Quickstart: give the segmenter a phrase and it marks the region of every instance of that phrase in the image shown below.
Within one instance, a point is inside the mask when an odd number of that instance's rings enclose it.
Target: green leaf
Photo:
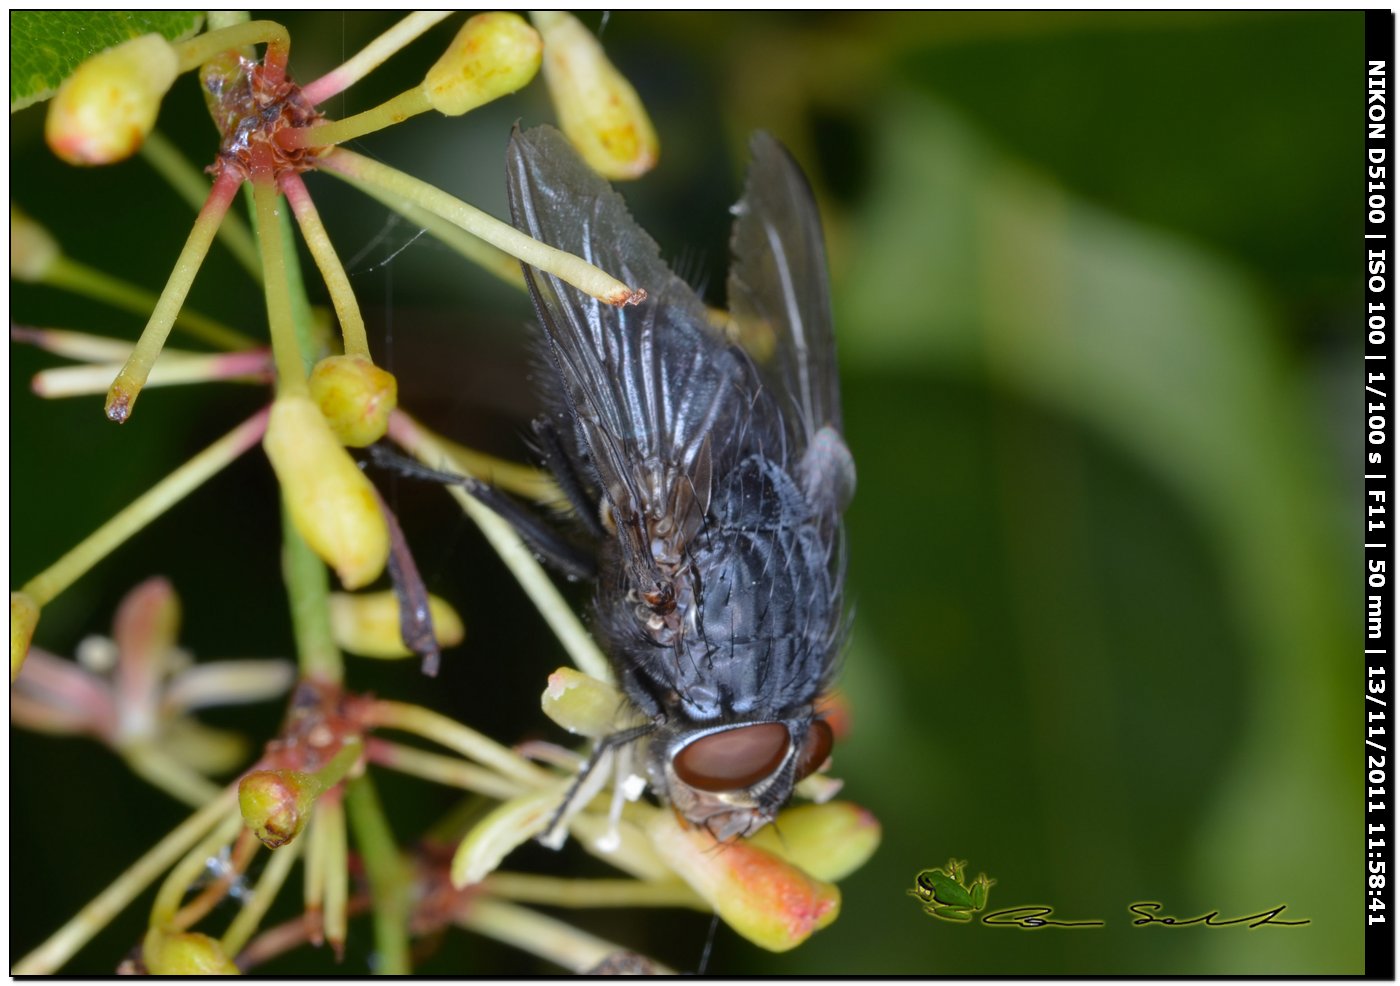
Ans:
[[[96,53],[141,35],[156,32],[173,41],[185,40],[198,32],[203,22],[203,13],[196,11],[16,11],[11,13],[11,57],[10,84],[12,113],[53,95],[60,83],[85,59]]]

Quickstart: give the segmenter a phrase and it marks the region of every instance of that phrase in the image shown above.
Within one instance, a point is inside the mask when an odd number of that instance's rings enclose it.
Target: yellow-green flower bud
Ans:
[[[12,204],[10,209],[11,223],[10,241],[11,245],[10,256],[11,278],[27,282],[41,282],[61,254],[61,248],[48,230]]]
[[[168,932],[152,927],[147,933],[143,942],[143,958],[148,972],[152,975],[190,976],[199,975],[238,975],[242,972],[225,953],[218,940],[197,932]]]
[[[11,599],[10,636],[11,640],[11,679],[13,684],[21,669],[29,649],[30,643],[40,615],[40,608],[31,597],[22,592],[12,592]]]
[[[162,98],[178,74],[178,57],[169,42],[157,33],[138,37],[86,59],[60,86],[49,107],[46,123],[46,140],[53,151],[66,162],[78,165],[108,164],[127,158],[139,148],[155,124]]]
[[[881,826],[870,811],[848,802],[800,805],[782,811],[773,825],[766,826],[747,840],[749,845],[765,850],[821,880],[836,882],[858,869],[871,857],[881,841]]]
[[[387,429],[388,417],[397,405],[397,383],[395,377],[363,356],[337,355],[321,360],[312,370],[308,383],[312,398],[319,407],[336,437],[346,446],[367,447],[382,438]]]
[[[453,886],[460,888],[476,883],[495,870],[510,852],[546,829],[559,807],[561,792],[555,788],[522,795],[498,806],[477,824],[459,845],[452,860],[450,873]]]
[[[626,724],[617,723],[619,716],[631,708],[630,703],[616,687],[572,668],[564,667],[551,674],[541,698],[542,709],[554,722],[573,734],[595,738],[611,734]]]
[[[263,446],[281,485],[287,508],[297,530],[316,554],[333,567],[347,589],[359,588],[373,581],[382,572],[389,553],[389,534],[373,487],[336,438],[318,407],[306,396],[279,397],[273,404]]]
[[[445,115],[456,116],[522,88],[534,78],[540,67],[543,46],[539,34],[517,15],[503,12],[489,12],[473,16],[463,26],[447,51],[429,71],[424,79],[423,90],[432,108]]]
[[[839,912],[840,894],[836,886],[811,877],[797,867],[746,841],[720,843],[704,829],[683,827],[671,811],[658,811],[647,825],[654,846],[686,883],[708,902],[729,926],[754,944],[774,952],[788,951],[834,920]]]
[[[634,88],[610,62],[596,36],[572,15],[558,11],[536,11],[530,16],[545,41],[544,75],[563,131],[591,168],[612,180],[641,177],[655,165],[659,155],[659,142],[654,128]]]
[[[267,847],[275,849],[288,843],[300,833],[310,815],[320,788],[312,775],[292,770],[263,770],[246,774],[239,783],[239,806],[246,825]]]
[[[351,653],[370,658],[393,659],[417,656],[404,643],[401,633],[399,599],[392,590],[361,594],[333,593],[330,598],[331,629],[337,646]],[[429,605],[434,634],[440,647],[447,648],[460,643],[464,635],[463,622],[450,604],[438,597],[429,595]]]

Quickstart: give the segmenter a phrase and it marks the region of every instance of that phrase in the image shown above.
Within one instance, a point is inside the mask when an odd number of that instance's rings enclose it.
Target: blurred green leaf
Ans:
[[[87,57],[135,37],[156,32],[173,41],[183,40],[194,35],[203,23],[203,13],[196,11],[11,11],[10,69],[11,113],[51,96],[63,80]]]
[[[1192,874],[1207,907],[1254,908],[1262,898],[1315,916],[1345,913],[1346,888],[1337,882],[1359,841],[1359,817],[1336,806],[1360,804],[1360,774],[1335,770],[1348,741],[1346,596],[1339,589],[1358,552],[1339,540],[1346,505],[1305,392],[1262,299],[1238,272],[1193,247],[1088,205],[993,148],[946,107],[923,95],[889,93],[881,106],[870,199],[851,236],[859,244],[839,302],[838,324],[860,327],[843,336],[843,355],[860,370],[889,373],[921,363],[978,377],[1085,425],[1147,468],[1193,512],[1218,556],[1228,605],[1247,640],[1250,706],[1229,711],[1243,719],[1244,737],[1225,757],[1229,772],[1217,801],[1178,807],[1199,819]],[[1324,940],[1301,935],[1204,943],[1198,962],[1176,970],[1357,972],[1361,966],[1360,922]],[[1030,632],[1053,642],[1066,628],[1051,608]],[[1042,495],[1036,473],[1020,477],[1031,500]],[[1045,459],[1028,446],[1017,456],[1028,468]],[[1179,728],[1195,732],[1187,704]],[[1098,707],[1086,702],[1078,715],[1098,715]]]

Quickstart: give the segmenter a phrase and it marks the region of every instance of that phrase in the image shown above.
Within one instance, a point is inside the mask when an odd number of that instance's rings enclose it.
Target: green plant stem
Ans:
[[[154,130],[147,136],[140,149],[141,156],[195,211],[200,209],[208,195],[209,183],[205,175],[191,162],[158,130]],[[250,230],[238,215],[228,215],[219,229],[217,237],[256,282],[261,283],[262,272],[257,250]]]
[[[58,256],[41,279],[41,283],[88,297],[143,316],[149,316],[160,300],[157,295],[65,256]],[[229,350],[249,349],[259,344],[255,339],[194,310],[180,309],[174,320],[174,327],[217,347]]]
[[[482,881],[482,889],[495,896],[521,902],[568,908],[619,907],[686,907],[707,912],[711,910],[710,906],[682,881],[654,882],[624,879],[567,879],[555,877],[497,871]]]
[[[268,411],[263,409],[178,468],[126,507],[41,573],[24,585],[21,590],[42,608],[122,543],[258,442],[266,428]]]
[[[373,762],[379,765],[437,783],[460,788],[505,801],[522,793],[523,789],[519,784],[502,776],[498,773],[461,760],[378,739],[371,739],[367,745],[367,756]]]
[[[355,55],[330,72],[303,87],[302,94],[312,105],[316,105],[349,87],[375,69],[388,58],[449,15],[447,11],[417,11],[406,16],[393,27],[379,36]]]
[[[324,871],[324,931],[326,939],[340,956],[343,951],[347,933],[348,883],[348,856],[345,813],[341,793],[331,791],[320,803],[315,821],[324,831],[325,866]]]
[[[263,264],[265,293],[275,362],[277,366],[279,395],[308,395],[307,370],[295,326],[283,242],[280,227],[278,191],[270,180],[257,179],[253,182],[258,234]]]
[[[251,898],[245,898],[243,905],[226,930],[220,943],[226,955],[236,955],[249,941],[267,912],[286,879],[301,850],[302,840],[297,840],[273,852],[252,892]]]
[[[198,844],[181,859],[170,872],[158,892],[151,910],[149,923],[152,928],[180,931],[185,929],[176,923],[180,915],[180,905],[186,893],[205,870],[209,859],[216,857],[222,849],[234,840],[243,827],[242,817],[236,812],[231,812]],[[187,922],[191,922],[199,917],[198,912],[184,915]]]
[[[284,65],[290,42],[289,34],[283,26],[271,21],[248,21],[206,32],[174,46],[179,62],[178,72],[190,71],[229,49],[258,44],[266,44],[265,63],[271,62],[269,74],[279,73]]]
[[[539,610],[580,670],[602,681],[613,682],[610,665],[575,614],[533,555],[510,525],[456,485],[447,489],[478,526]],[[402,411],[395,411],[390,418],[388,435],[413,456],[433,468],[465,472],[446,445]]]
[[[235,172],[226,169],[214,183],[162,293],[125,366],[112,385],[107,398],[105,410],[110,419],[120,422],[125,421],[137,400],[141,387],[165,342],[215,234],[242,180]]]
[[[219,797],[189,817],[155,845],[49,938],[12,967],[13,975],[51,975],[112,920],[193,844],[207,833],[236,803],[236,789],[229,787]]]
[[[534,789],[559,783],[557,777],[537,767],[517,754],[473,729],[443,715],[423,707],[395,701],[379,700],[370,706],[366,719],[373,726],[403,730],[432,740],[470,759],[487,766]]]
[[[284,196],[290,204],[305,241],[328,289],[341,329],[345,354],[370,359],[370,353],[363,318],[348,278],[302,179],[296,173],[288,173],[281,178],[279,183]]]
[[[129,767],[142,778],[179,800],[195,808],[201,807],[218,796],[223,789],[153,744],[142,744],[125,748],[121,752]]]
[[[382,975],[405,975],[411,972],[408,939],[409,902],[407,896],[407,871],[370,778],[367,773],[346,786],[345,807],[366,872],[371,892],[378,963],[375,972]]]
[[[504,942],[557,964],[577,974],[586,973],[623,948],[558,920],[506,902],[485,897],[477,897],[469,904],[456,919],[461,926]],[[658,973],[667,975],[670,971],[658,966]]]
[[[383,164],[341,148],[337,148],[319,161],[321,168],[336,174],[352,176],[378,186],[388,193],[436,214],[509,254],[542,271],[552,274],[595,298],[614,305],[635,304],[646,298],[644,290],[630,288],[609,274],[573,255],[537,241],[507,224],[429,184]]]
[[[300,672],[303,676],[339,684],[344,678],[344,659],[334,640],[329,613],[329,579],[326,566],[298,533],[284,502],[282,512],[283,539],[282,562],[283,576],[287,589]]]
[[[348,174],[331,172],[348,184],[404,217],[410,224],[423,228],[442,243],[504,282],[522,292],[526,287],[519,260],[437,215],[375,185]]]
[[[305,128],[285,130],[285,146],[290,148],[323,147],[339,144],[397,124],[412,116],[420,114],[432,108],[425,90],[420,86],[404,92],[372,108],[342,119],[325,121]]]

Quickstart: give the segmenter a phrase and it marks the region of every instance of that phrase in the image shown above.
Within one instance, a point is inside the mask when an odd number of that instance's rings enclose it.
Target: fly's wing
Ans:
[[[843,440],[836,358],[823,235],[814,196],[798,165],[774,137],[759,131],[751,140],[752,159],[742,200],[733,208],[736,218],[731,243],[733,257],[728,282],[728,303],[741,337],[753,351],[765,384],[777,395],[784,414],[788,446],[801,460],[797,466],[812,505],[827,515],[839,515],[854,492],[855,469]]]
[[[509,200],[515,226],[539,240],[580,256],[648,295],[639,305],[618,308],[592,298],[555,277],[526,266],[525,271],[572,418],[618,526],[634,526],[634,539],[622,534],[633,564],[652,568],[647,538],[637,518],[681,509],[697,520],[708,501],[710,478],[724,456],[722,436],[745,431],[746,423],[733,420],[752,404],[757,388],[751,365],[708,327],[704,306],[691,289],[662,263],[656,243],[634,222],[620,196],[582,162],[561,133],[547,126],[513,134],[507,158]]]

